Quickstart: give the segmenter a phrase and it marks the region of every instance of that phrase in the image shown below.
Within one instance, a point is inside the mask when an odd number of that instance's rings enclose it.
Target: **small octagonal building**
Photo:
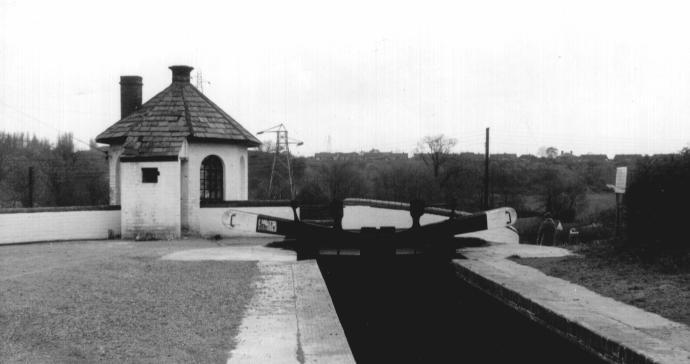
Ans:
[[[121,206],[121,233],[124,238],[176,238],[183,233],[198,234],[200,230],[199,209],[203,201],[246,200],[248,196],[247,177],[247,148],[260,145],[260,141],[190,83],[190,74],[193,68],[188,66],[171,66],[173,83],[142,105],[142,78],[138,76],[121,76],[121,119],[96,137],[96,142],[109,144],[110,204]]]

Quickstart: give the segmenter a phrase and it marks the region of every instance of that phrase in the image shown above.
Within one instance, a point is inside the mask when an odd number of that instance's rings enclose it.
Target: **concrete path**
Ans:
[[[315,260],[281,264],[269,263],[258,263],[261,276],[257,283],[255,296],[251,300],[248,312],[242,322],[236,348],[230,354],[228,364],[237,363],[355,363],[324,282]]]
[[[216,260],[221,261],[226,260],[243,261],[280,262],[294,262],[297,254],[293,251],[267,247],[258,245],[234,245],[214,248],[193,249],[178,251],[167,255],[161,258],[165,260],[198,261],[201,260]]]
[[[268,240],[246,238],[226,240],[222,242],[228,246],[210,248],[181,250],[164,256],[164,260],[200,261],[209,260],[241,260],[258,262],[259,276],[254,283],[255,291],[241,324],[235,349],[230,352],[227,363],[260,363],[264,364],[281,363],[351,363],[355,362],[325,283],[315,260],[296,261],[296,254],[292,251],[263,246]]]
[[[612,362],[639,363],[690,363],[690,328],[685,325],[671,321],[660,316],[597,294],[585,288],[558,278],[550,277],[535,269],[507,260],[508,256],[533,257],[561,256],[570,252],[561,248],[495,243],[487,247],[462,249],[461,253],[468,259],[455,260],[459,275],[466,281],[546,326]]]
[[[509,244],[519,244],[519,236],[517,232],[510,228],[499,228],[495,229],[481,231],[457,235],[457,237],[468,238],[476,238],[481,239],[487,241],[499,242]]]

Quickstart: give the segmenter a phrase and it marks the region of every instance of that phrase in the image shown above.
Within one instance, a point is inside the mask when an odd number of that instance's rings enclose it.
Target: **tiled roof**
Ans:
[[[109,144],[124,144],[123,157],[141,157],[148,158],[177,156],[185,138],[203,139],[255,146],[259,145],[260,141],[187,81],[175,80],[171,85],[145,103],[136,111],[114,124],[97,136],[96,141]]]

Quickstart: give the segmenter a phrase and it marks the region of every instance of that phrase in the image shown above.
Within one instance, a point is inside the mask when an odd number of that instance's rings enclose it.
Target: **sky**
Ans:
[[[688,8],[683,2],[589,1],[456,1],[452,2],[298,1],[73,1],[0,0],[0,130],[15,132],[24,131],[55,140],[59,132],[73,132],[80,147],[119,119],[119,75],[142,75],[144,101],[171,84],[170,65],[185,64],[194,67],[193,76],[201,71],[204,93],[253,133],[284,123],[291,137],[305,142],[291,151],[306,156],[320,151],[347,152],[374,149],[411,153],[424,136],[441,134],[458,140],[454,152],[483,152],[485,127],[491,128],[491,153],[536,154],[539,149],[549,145],[575,154],[672,153],[690,145],[690,24],[687,20]]]

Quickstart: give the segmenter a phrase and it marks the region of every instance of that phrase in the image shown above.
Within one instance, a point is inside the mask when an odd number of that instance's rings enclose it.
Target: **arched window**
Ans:
[[[200,172],[200,197],[202,201],[218,201],[223,200],[223,167],[221,159],[216,156],[212,155],[205,158],[202,162]]]

